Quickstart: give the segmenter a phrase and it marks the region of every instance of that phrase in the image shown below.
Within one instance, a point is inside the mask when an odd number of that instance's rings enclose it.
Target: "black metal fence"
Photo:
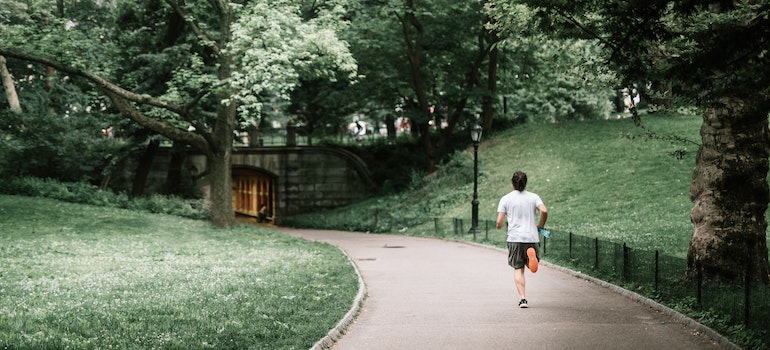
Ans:
[[[650,251],[633,248],[625,244],[554,230],[549,238],[541,237],[541,254],[543,258],[556,264],[577,270],[594,277],[629,289],[676,309],[710,326],[723,334],[735,331],[746,331],[763,344],[747,344],[747,348],[770,349],[770,287],[759,282],[744,277],[742,283],[728,284],[705,280],[699,272],[694,279],[684,279],[687,266],[686,259],[662,254],[658,251]],[[455,218],[451,219],[435,218],[433,224],[436,236],[448,236],[453,235],[504,247],[504,239],[501,231],[495,230],[493,221],[480,221],[477,233],[469,233],[470,222]],[[749,275],[746,270],[735,272],[742,276]]]

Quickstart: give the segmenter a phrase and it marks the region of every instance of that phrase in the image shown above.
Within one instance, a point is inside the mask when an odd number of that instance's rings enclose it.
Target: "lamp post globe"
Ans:
[[[472,127],[470,132],[473,143],[474,151],[474,181],[472,205],[472,216],[471,227],[468,233],[475,234],[479,232],[478,223],[478,208],[479,204],[478,195],[478,149],[482,134],[482,127],[477,124]]]

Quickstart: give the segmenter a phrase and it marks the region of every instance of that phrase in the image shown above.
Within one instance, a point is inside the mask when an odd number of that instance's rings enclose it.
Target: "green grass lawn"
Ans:
[[[243,224],[230,229],[213,228],[208,222],[170,216],[72,204],[46,199],[0,195],[0,349],[98,348],[261,349],[308,349],[347,313],[358,288],[354,269],[342,252],[333,246],[299,240],[272,231]]]

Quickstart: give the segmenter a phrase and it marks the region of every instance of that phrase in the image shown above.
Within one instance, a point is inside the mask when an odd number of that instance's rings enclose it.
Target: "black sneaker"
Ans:
[[[519,307],[522,308],[528,308],[527,300],[525,299],[521,299],[519,303]]]

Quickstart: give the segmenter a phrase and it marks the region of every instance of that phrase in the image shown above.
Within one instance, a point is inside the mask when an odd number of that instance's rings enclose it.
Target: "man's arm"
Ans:
[[[501,229],[502,228],[504,223],[505,223],[505,213],[503,212],[499,212],[498,215],[496,222],[496,227],[497,229]]]
[[[544,228],[548,217],[548,212],[547,207],[543,204],[541,204],[537,206],[540,214],[539,217],[539,222],[537,226],[539,228]]]

